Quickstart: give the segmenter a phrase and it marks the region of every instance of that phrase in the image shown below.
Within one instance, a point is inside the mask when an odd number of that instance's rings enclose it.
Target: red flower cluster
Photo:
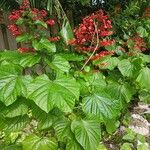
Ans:
[[[50,37],[48,40],[51,42],[59,41],[60,39],[60,37],[58,36],[54,37]]]
[[[46,17],[47,16],[47,12],[45,10],[41,10],[41,11],[35,8],[32,8],[34,9],[30,9],[32,10],[30,11],[33,17],[32,19],[35,20],[43,20],[45,16]]]
[[[34,52],[34,49],[32,48],[25,48],[21,47],[18,49],[20,53],[33,52]]]
[[[115,40],[104,40],[106,39],[102,40],[100,43],[100,46],[109,46],[115,43]]]
[[[51,26],[55,24],[55,21],[52,19],[46,20],[47,12],[46,10],[40,10],[36,8],[30,8],[30,5],[29,0],[23,0],[22,6],[17,10],[12,11],[12,12],[9,17],[10,22],[11,21],[14,21],[14,24],[9,25],[8,28],[10,31],[14,36],[18,36],[33,29],[33,28],[35,29],[33,33],[32,38],[37,39],[35,40],[40,40],[40,36],[41,34],[37,32],[39,29],[44,28],[42,24],[42,23],[46,23]],[[22,47],[17,50],[22,53],[29,52],[34,52],[35,50],[31,48],[27,48],[23,47],[22,49]],[[48,41],[53,42],[57,41],[61,38],[59,37],[52,37],[48,39],[50,40]],[[22,18],[22,24],[17,24],[18,19]],[[35,28],[35,27],[35,22],[37,26],[37,28]],[[30,32],[29,35],[31,34]],[[44,36],[46,36],[45,34]],[[30,29],[27,29],[28,28]],[[43,37],[43,34],[42,35]]]
[[[55,21],[52,19],[50,19],[46,21],[47,24],[51,26],[55,25]]]
[[[109,55],[113,55],[115,53],[112,51],[101,51],[101,52],[92,57],[91,60],[97,60],[101,58],[102,57],[108,56]]]
[[[143,15],[143,17],[150,17],[150,7],[149,7],[145,9]]]
[[[8,28],[14,36],[18,36],[18,35],[22,34],[21,30],[15,25],[14,24],[12,25],[8,25]]]
[[[22,10],[16,10],[12,11],[12,12],[9,16],[9,20],[12,21],[18,20],[22,15],[24,11]]]
[[[101,39],[112,34],[113,32],[109,30],[112,28],[111,21],[107,18],[109,17],[103,14],[105,13],[101,10],[100,10],[95,13],[91,14],[93,15],[88,16],[83,19],[83,23],[80,24],[79,27],[74,30],[75,35],[75,39],[72,41],[71,40],[71,44],[77,45],[81,47],[81,48],[87,45],[92,44],[98,44],[96,43],[97,39],[97,36],[100,40]]]
[[[100,10],[96,12],[87,17],[83,18],[83,22],[78,27],[74,29],[75,38],[68,43],[75,46],[77,50],[82,51],[92,52],[93,51],[97,51],[96,57],[95,55],[93,58],[94,59],[100,57],[105,53],[107,55],[111,54],[109,53],[111,52],[98,52],[100,51],[100,47],[103,47],[108,46],[114,43],[116,41],[112,40],[108,40],[108,37],[106,40],[106,37],[111,35],[114,33],[110,30],[112,29],[112,25],[107,15],[106,16],[102,10]]]
[[[20,9],[24,9],[23,10],[27,8],[30,8],[30,4],[29,0],[23,0],[22,5],[21,7],[20,5]]]
[[[129,41],[130,43],[130,41],[134,43],[128,47],[132,50],[135,50],[141,52],[148,50],[147,49],[147,45],[143,38],[140,37],[140,36],[136,36],[132,38],[131,38],[127,41],[127,45]]]

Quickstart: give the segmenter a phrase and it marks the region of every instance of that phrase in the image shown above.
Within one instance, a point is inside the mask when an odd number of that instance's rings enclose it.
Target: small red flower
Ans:
[[[106,51],[100,51],[100,52],[91,58],[91,60],[97,60],[103,57],[110,55],[114,55],[114,51],[108,51],[110,52]]]
[[[115,43],[115,40],[104,40],[100,42],[100,46],[109,46]]]
[[[23,0],[22,5],[21,4],[20,9],[23,9],[30,8],[30,4],[29,0]]]
[[[52,19],[50,19],[46,21],[47,24],[51,26],[55,25],[55,21]]]
[[[40,13],[42,17],[45,17],[47,14],[48,13],[44,10],[41,10]]]
[[[32,52],[34,52],[34,49],[32,48],[25,48],[21,47],[17,50],[21,53]]]
[[[48,40],[52,42],[59,41],[60,39],[60,37],[58,36],[56,37],[52,37],[48,39]]]

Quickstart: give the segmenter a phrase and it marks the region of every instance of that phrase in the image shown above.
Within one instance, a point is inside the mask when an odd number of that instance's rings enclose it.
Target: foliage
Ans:
[[[113,19],[114,30],[112,27],[111,21],[107,15],[101,10],[90,15],[84,18],[82,23],[74,30],[74,40],[72,31],[69,25],[65,20],[61,30],[57,34],[48,33],[47,30],[50,27],[55,27],[56,20],[44,10],[40,10],[36,8],[31,8],[29,2],[25,0],[19,9],[12,12],[9,17],[13,24],[9,25],[9,29],[16,38],[16,41],[24,46],[15,51],[7,51],[0,52],[0,122],[0,129],[3,141],[3,149],[21,149],[26,150],[31,149],[36,150],[41,149],[42,150],[50,149],[54,150],[58,149],[75,150],[88,150],[105,149],[105,146],[101,143],[103,139],[114,133],[121,123],[120,119],[126,112],[129,106],[138,101],[148,101],[150,85],[150,67],[149,69],[150,57],[148,54],[149,44],[148,38],[149,32],[149,25],[150,19],[147,10],[141,15],[144,17],[138,17],[138,23],[131,33],[125,32],[128,28],[120,28],[125,25],[119,19],[123,15],[116,16],[117,20]],[[121,149],[130,149],[131,145],[127,141],[134,136],[123,136],[126,141],[121,147]],[[139,143],[138,149],[145,146]],[[122,25],[118,29],[117,24]],[[134,22],[131,16],[130,21]],[[90,51],[86,50],[92,47]]]

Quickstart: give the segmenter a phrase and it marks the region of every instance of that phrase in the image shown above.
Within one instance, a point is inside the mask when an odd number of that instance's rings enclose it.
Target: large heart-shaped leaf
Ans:
[[[67,140],[66,150],[82,150],[82,147],[81,146],[77,141],[74,136],[74,135],[71,130],[71,122],[66,119],[62,119],[62,118],[58,120],[57,120],[54,125],[54,127],[58,140],[61,141],[66,142]]]
[[[45,75],[42,75],[38,77],[28,86],[28,98],[32,99],[41,109],[48,113],[51,110],[55,107],[57,107],[63,111],[66,112],[70,112],[74,106],[75,102],[75,100],[79,98],[79,89],[78,85],[75,80],[75,79],[61,75],[59,76],[57,76],[56,80],[52,81]]]
[[[5,66],[0,66],[0,100],[7,106],[11,104],[16,101],[18,95],[19,96],[25,96],[27,93],[27,86],[31,79],[31,77],[29,76],[21,76],[21,69],[16,69],[19,68],[12,65],[3,65]]]
[[[101,120],[103,120],[103,118],[104,118],[108,119],[107,118],[111,119],[116,116],[117,116],[118,112],[120,108],[120,106],[119,101],[110,96],[108,91],[108,93],[107,93],[103,91],[97,93],[96,93],[95,93],[88,96],[84,98],[83,99],[83,111],[88,114],[94,115],[95,116]]]
[[[76,120],[72,122],[71,127],[72,132],[75,134],[76,139],[82,146],[85,150],[96,150],[97,147],[100,140],[100,126],[99,122],[98,122],[94,120],[82,120],[76,121]]]
[[[134,78],[136,78],[139,73],[140,69],[141,69],[141,65],[142,61],[141,59],[135,59],[131,61],[127,60],[129,59],[125,59],[121,61],[120,62],[118,65],[118,67],[123,76]]]
[[[27,137],[26,138],[22,143],[23,149],[24,150],[57,150],[58,148],[58,146],[55,140],[50,139],[46,137],[39,137],[35,135],[31,135]]]
[[[116,100],[117,98],[119,102],[120,101],[121,106],[123,102],[124,105],[124,102],[128,102],[127,103],[131,101],[132,95],[134,94],[134,90],[133,87],[130,86],[130,85],[126,83],[122,84],[119,84],[115,82],[112,82],[108,84],[107,89],[109,92],[109,96],[110,94],[112,98],[113,96]]]

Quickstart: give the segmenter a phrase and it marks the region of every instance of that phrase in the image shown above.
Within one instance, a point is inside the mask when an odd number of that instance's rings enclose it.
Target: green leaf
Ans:
[[[135,138],[135,135],[131,133],[127,134],[125,134],[122,139],[129,142],[134,142]]]
[[[141,26],[140,25],[137,29],[137,34],[138,32],[139,36],[143,38],[148,36],[148,33],[146,29]]]
[[[137,146],[137,150],[149,150],[149,144],[147,143],[139,143]]]
[[[83,150],[83,149],[79,143],[78,143],[74,137],[71,138],[67,141],[66,150]]]
[[[28,41],[32,39],[32,36],[27,33],[23,33],[25,34],[22,34],[16,37],[17,44],[19,42],[23,42]]]
[[[56,121],[54,125],[54,127],[57,137],[59,141],[64,141],[65,143],[65,140],[69,138],[71,133],[71,127],[70,129],[71,125],[70,121],[69,121],[66,119],[61,119],[60,121],[60,119]]]
[[[83,5],[90,4],[90,0],[80,0],[81,4]]]
[[[96,60],[94,64],[96,65],[101,69],[106,69],[113,70],[116,66],[117,68],[118,62],[119,64],[119,59],[115,57],[106,57],[102,59],[101,59],[96,62]]]
[[[32,43],[33,48],[36,50],[38,50],[38,51],[43,49],[43,45],[38,41],[37,40],[33,40]]]
[[[26,53],[22,53],[22,54],[18,52],[14,51],[7,51],[0,53],[0,61],[6,61],[10,63],[17,64],[25,68],[26,67],[31,67],[39,62],[41,58],[40,56],[36,54]]]
[[[22,56],[21,56],[19,64],[23,67],[26,68],[27,67],[31,67],[36,64],[40,62],[41,58],[39,55],[33,54],[22,54]]]
[[[58,140],[61,141],[66,142],[67,140],[66,150],[82,150],[82,149],[81,145],[77,142],[71,130],[71,122],[66,119],[61,119],[63,118],[59,119],[55,122],[54,127]]]
[[[29,76],[21,76],[21,71],[19,68],[19,72],[13,65],[5,65],[0,67],[0,99],[6,106],[10,105],[15,102],[18,96],[25,96],[27,93],[27,86],[29,83],[31,79],[31,77]]]
[[[9,132],[18,131],[22,130],[29,122],[29,119],[27,115],[23,115],[25,116],[20,116],[12,118],[7,118],[5,119],[5,123],[6,125],[5,130]]]
[[[65,112],[71,112],[73,107],[74,107],[75,102],[76,101],[74,100],[79,98],[79,89],[78,85],[74,79],[69,77],[63,76],[57,76],[56,80],[52,81],[45,75],[44,75],[37,77],[28,87],[28,98],[33,100],[41,109],[48,113],[51,110],[55,107],[57,107],[61,110]]]
[[[45,50],[50,53],[52,53],[56,52],[56,45],[48,40],[48,39],[43,38],[39,41],[35,40],[32,41],[32,46],[33,46],[35,50],[41,51],[44,50],[45,52]]]
[[[22,150],[22,146],[21,145],[13,144],[9,145],[5,145],[1,144],[0,147],[1,150]]]
[[[142,61],[141,59],[136,59],[132,60],[132,62],[127,59],[123,59],[125,60],[120,61],[119,65],[118,63],[118,68],[122,74],[122,75],[127,77],[136,78],[139,73],[140,69],[141,69],[141,65]]]
[[[32,107],[32,114],[33,116],[38,122],[37,128],[40,130],[42,130],[50,128],[57,119],[60,118],[62,119],[63,116],[61,115],[63,115],[62,112],[61,113],[58,109],[54,109],[48,113],[45,112],[39,108],[38,108],[37,104],[36,106],[35,104],[33,108],[33,104]]]
[[[100,143],[98,146],[97,150],[107,150],[107,149],[103,143]]]
[[[71,125],[71,129],[72,131],[75,135],[76,139],[82,146],[85,150],[95,150],[97,147],[99,143],[101,135],[100,137],[100,126],[99,122],[97,122],[94,120],[80,120],[78,121],[73,121]]]
[[[56,47],[54,43],[51,43],[48,39],[44,39],[44,38],[40,40],[40,43],[42,47],[42,49],[46,49],[48,52],[53,53],[51,52],[56,52]]]
[[[74,53],[59,53],[60,56],[64,58],[68,61],[74,61],[72,62],[76,61],[74,62],[78,61],[82,61],[86,59],[86,57],[85,56],[80,54],[81,55]]]
[[[12,117],[22,116],[28,113],[28,107],[24,102],[23,103],[21,98],[20,97],[15,103],[7,107],[6,107],[4,111],[2,111],[2,113],[4,116],[5,117],[14,118]]]
[[[24,150],[57,150],[58,148],[56,141],[48,138],[46,137],[39,137],[35,135],[31,135],[27,137],[26,138],[22,143],[23,149]]]
[[[58,71],[67,72],[68,73],[70,69],[70,65],[69,62],[62,57],[58,55],[55,55],[53,61],[51,62],[50,63],[47,59],[46,61],[50,67]]]
[[[23,18],[19,18],[16,22],[17,25],[22,25],[24,23],[24,19]]]
[[[132,96],[134,93],[134,92],[131,85],[127,84],[128,83],[121,84],[113,82],[112,82],[108,84],[107,89],[108,90],[110,95],[116,99],[118,99],[120,102],[121,106],[123,105],[124,108],[124,102],[125,102],[129,103],[131,100]]]
[[[141,87],[142,88],[147,88],[145,89],[150,90],[150,69],[146,67],[141,70],[139,75],[136,80]]]
[[[47,28],[47,24],[45,22],[40,20],[38,20],[34,21],[35,26],[36,25],[40,25],[46,28]]]
[[[68,21],[64,24],[63,25],[63,26],[60,32],[61,35],[66,43],[68,43],[68,41],[73,39],[73,33],[70,25]]]
[[[140,57],[144,63],[150,63],[150,55],[145,55],[147,54],[140,53]]]
[[[145,103],[150,104],[150,92],[145,90],[141,90],[143,91],[140,91],[139,96],[140,101],[144,102]]]
[[[94,115],[95,116],[101,120],[105,119],[104,118],[108,119],[112,119],[118,115],[118,111],[120,110],[119,102],[118,99],[115,99],[109,95],[109,90],[108,92],[106,91],[100,91],[102,92],[94,93],[84,98],[83,99],[83,111],[88,114]]]
[[[109,120],[105,121],[105,123],[106,129],[109,134],[111,134],[116,131],[120,124],[120,122],[115,120],[116,119],[111,119],[113,120]]]
[[[119,150],[132,150],[132,147],[131,149],[132,145],[133,144],[128,143],[124,143],[121,147],[121,149]]]
[[[106,86],[105,76],[103,76],[103,74],[99,72],[96,72],[92,73],[94,72],[91,72],[87,73],[80,73],[80,77],[84,79],[79,79],[78,81],[80,84],[80,88],[83,94],[84,91],[85,95],[89,93],[90,92],[98,91],[105,88]]]

